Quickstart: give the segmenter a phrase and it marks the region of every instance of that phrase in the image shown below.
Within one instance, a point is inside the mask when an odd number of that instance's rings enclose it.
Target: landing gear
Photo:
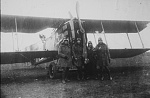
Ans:
[[[57,66],[53,63],[52,62],[49,66],[48,75],[50,79],[52,79],[56,78],[57,70]]]

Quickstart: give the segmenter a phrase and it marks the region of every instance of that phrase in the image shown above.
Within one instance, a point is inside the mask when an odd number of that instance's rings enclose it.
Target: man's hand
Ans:
[[[77,58],[74,59],[77,60]]]
[[[86,65],[89,61],[89,59],[87,58],[85,58],[84,62]]]

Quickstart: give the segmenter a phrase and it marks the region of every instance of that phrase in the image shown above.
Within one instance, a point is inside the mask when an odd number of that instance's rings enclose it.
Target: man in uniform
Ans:
[[[110,55],[109,50],[106,44],[102,42],[104,41],[102,39],[101,36],[98,40],[98,43],[95,49],[95,50],[97,54],[97,67],[100,68],[101,78],[102,81],[104,78],[104,71],[105,69],[108,75],[110,80],[112,80],[112,77],[110,75],[110,71],[108,67],[108,66],[110,62]]]
[[[70,68],[72,64],[70,63],[72,63],[71,54],[71,49],[69,45],[69,43],[67,39],[64,39],[62,43],[60,45],[58,51],[59,58],[58,63],[59,66],[62,67],[63,70],[62,75],[62,83],[67,83],[65,82],[70,80],[68,80],[68,76],[69,68]]]
[[[85,64],[85,78],[88,79],[92,76],[93,78],[97,79],[96,67],[96,63],[94,62],[96,62],[96,58],[93,45],[91,41],[88,42],[87,53],[88,62],[89,63]]]
[[[83,54],[82,56],[83,52],[83,48],[81,43],[81,39],[79,38],[77,38],[77,42],[72,46],[73,55],[74,59],[74,63],[77,68],[78,75],[77,79],[79,80],[83,79],[83,66],[84,68],[83,61]]]

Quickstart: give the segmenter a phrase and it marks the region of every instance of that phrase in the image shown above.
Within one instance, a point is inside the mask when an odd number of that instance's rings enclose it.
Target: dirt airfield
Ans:
[[[91,79],[89,80],[77,81],[76,78],[76,71],[71,71],[69,76],[71,81],[64,84],[61,83],[61,73],[58,74],[56,79],[49,79],[47,72],[46,65],[42,65],[38,67],[34,68],[33,66],[29,66],[29,64],[23,64],[1,65],[1,98],[150,98],[150,62],[148,59],[150,58],[150,54],[149,54],[145,56],[138,56],[133,58],[125,59],[121,59],[113,61],[110,67],[111,73],[113,79],[112,81],[105,79],[104,81]]]
[[[4,70],[1,71],[1,98],[150,98],[150,67],[146,66],[147,67],[133,67],[115,68],[111,68],[111,72],[113,79],[112,81],[106,79],[105,81],[91,79],[89,80],[77,81],[76,78],[76,72],[70,72],[70,76],[71,81],[65,84],[61,84],[61,73],[59,73],[56,79],[49,79],[47,75],[47,70],[43,68],[28,68],[24,69]]]

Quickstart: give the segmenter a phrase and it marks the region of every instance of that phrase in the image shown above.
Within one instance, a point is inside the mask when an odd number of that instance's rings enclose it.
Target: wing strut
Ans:
[[[135,24],[139,37],[143,47],[144,49],[144,45],[142,39],[140,35],[140,32],[136,23],[135,21]]]
[[[102,29],[104,33],[105,40],[107,45],[108,47],[108,45],[105,33],[104,27],[102,21],[101,23]]]
[[[94,33],[93,33],[96,45],[97,45],[97,43],[96,38]]]
[[[126,33],[128,38],[131,49],[132,49],[132,46],[128,33]]]
[[[12,37],[13,49],[13,53],[14,51],[14,33],[12,28]]]
[[[17,43],[17,48],[18,50],[16,51],[19,51],[18,38],[18,30],[16,16],[15,19],[15,27],[16,31]]]

